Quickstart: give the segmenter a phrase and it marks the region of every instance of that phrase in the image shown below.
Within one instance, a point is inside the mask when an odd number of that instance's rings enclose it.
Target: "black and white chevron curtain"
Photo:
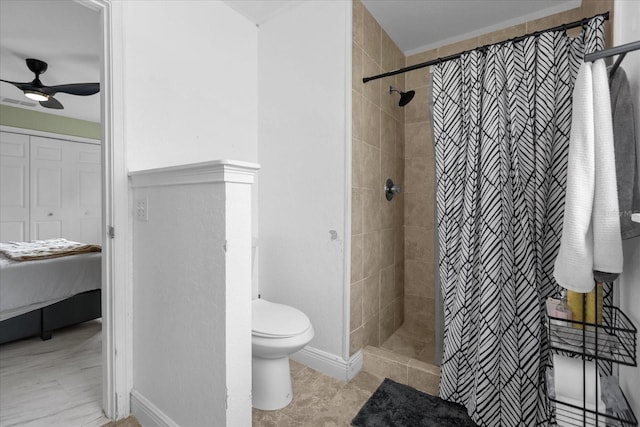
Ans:
[[[433,119],[437,182],[436,201],[440,254],[439,263],[444,309],[444,351],[441,369],[440,397],[465,405],[473,420],[482,426],[523,426],[550,425],[550,418],[543,373],[547,358],[546,341],[542,308],[547,297],[559,293],[552,275],[553,266],[559,247],[564,207],[573,86],[583,55],[604,48],[604,19],[596,16],[587,23],[578,37],[570,39],[564,31],[551,32],[463,54],[460,58],[435,65],[433,72]]]

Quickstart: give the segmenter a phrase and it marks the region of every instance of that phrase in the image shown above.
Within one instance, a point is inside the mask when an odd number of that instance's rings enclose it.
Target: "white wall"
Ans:
[[[257,161],[257,28],[221,1],[184,0],[180,1],[123,1],[123,27],[122,66],[125,77],[124,98],[127,157],[128,168],[132,171],[218,159]]]
[[[623,242],[624,258],[624,271],[619,281],[621,308],[629,317],[636,327],[640,329],[640,236]],[[636,0],[614,0],[614,46],[640,40],[640,3]],[[621,66],[625,69],[631,88],[635,112],[636,138],[640,139],[640,50],[627,54]],[[640,417],[640,367],[630,367],[622,366],[620,370],[620,383],[637,417]],[[637,346],[636,357],[640,357],[640,350]]]
[[[247,315],[251,312],[251,186],[255,165],[230,165],[226,162],[209,162],[190,166],[139,172],[132,176],[133,201],[146,200],[148,220],[135,219],[133,225],[134,288],[133,375],[132,410],[144,425],[215,426],[247,426],[251,424],[251,317]]]
[[[348,304],[346,292],[349,276],[346,265],[350,232],[349,206],[350,188],[350,154],[351,4],[347,1],[306,1],[284,11],[259,27],[259,160],[260,164],[259,271],[260,292],[263,298],[297,307],[308,315],[316,332],[310,346],[338,359],[345,358],[346,331],[348,324]],[[337,232],[337,238],[333,241],[330,230]]]
[[[114,36],[113,65],[118,80],[113,89],[123,127],[117,127],[115,137],[126,149],[126,166],[129,172],[220,159],[257,162],[257,27],[221,1],[184,0],[180,1],[137,1],[113,2],[115,28],[123,30]],[[174,203],[184,195],[178,192],[173,196],[150,194],[150,223],[161,218],[167,223],[155,223],[147,234],[141,235],[138,222],[131,224],[137,234],[131,241],[133,257],[130,261],[133,274],[133,388],[138,397],[146,397],[150,405],[182,425],[222,425],[212,414],[223,414],[241,400],[227,401],[231,394],[223,389],[230,384],[215,367],[225,367],[226,333],[213,323],[218,312],[213,310],[211,289],[197,289],[206,278],[217,279],[211,265],[225,262],[221,251],[213,252],[208,266],[197,265],[193,271],[182,266],[168,273],[162,274],[170,259],[165,239],[187,233],[214,239],[213,233],[223,225],[217,217],[206,223],[192,215],[212,213],[199,211],[204,201],[184,200],[182,208]],[[207,251],[207,245],[200,241],[194,250]],[[250,292],[247,292],[246,313],[250,313]],[[250,402],[243,414],[250,416]],[[250,376],[250,364],[243,371]],[[250,333],[247,338],[250,359]],[[246,425],[250,418],[235,425]],[[179,298],[200,295],[187,300]],[[166,262],[158,266],[158,259]],[[117,200],[121,204],[131,201]]]

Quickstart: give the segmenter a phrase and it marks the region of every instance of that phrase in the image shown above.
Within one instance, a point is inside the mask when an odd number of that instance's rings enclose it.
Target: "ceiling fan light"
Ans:
[[[50,98],[48,96],[40,92],[34,91],[25,91],[24,93],[26,97],[35,101],[46,101]]]

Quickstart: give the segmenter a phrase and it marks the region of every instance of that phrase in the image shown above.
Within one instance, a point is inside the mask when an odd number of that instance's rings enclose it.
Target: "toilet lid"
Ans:
[[[310,327],[310,321],[306,315],[301,311],[289,306],[270,302],[262,299],[257,299],[252,301],[252,333],[255,335],[269,337],[291,337],[302,333]]]

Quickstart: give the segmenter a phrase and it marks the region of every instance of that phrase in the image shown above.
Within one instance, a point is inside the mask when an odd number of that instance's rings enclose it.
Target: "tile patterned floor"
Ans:
[[[76,427],[86,427],[101,426],[109,421],[102,413],[101,405],[102,385],[101,356],[101,322],[97,320],[56,331],[52,339],[47,341],[42,341],[37,337],[0,346],[0,427],[18,426]]]
[[[279,411],[262,411],[253,409],[253,427],[273,427],[310,426],[319,427],[350,426],[351,421],[362,406],[379,386],[384,378],[362,371],[357,374],[350,382],[346,383],[333,378],[291,360],[292,383],[294,396],[291,404]]]
[[[38,338],[7,344],[0,346],[0,427],[22,426],[140,427],[134,417],[111,423],[101,412],[101,321],[94,321],[56,332],[52,340],[42,341]],[[320,426],[324,427],[347,426],[362,406],[382,382],[383,376],[362,371],[348,383],[340,381],[291,360],[291,367],[294,398],[290,405],[278,411],[252,410],[253,427]],[[428,358],[433,352],[431,343],[420,340],[401,328],[381,348],[396,353],[390,356],[394,364],[404,366],[408,362],[407,372],[413,368],[408,358],[429,362]],[[379,358],[390,357],[382,350],[373,355]],[[414,373],[411,377],[419,377]]]

